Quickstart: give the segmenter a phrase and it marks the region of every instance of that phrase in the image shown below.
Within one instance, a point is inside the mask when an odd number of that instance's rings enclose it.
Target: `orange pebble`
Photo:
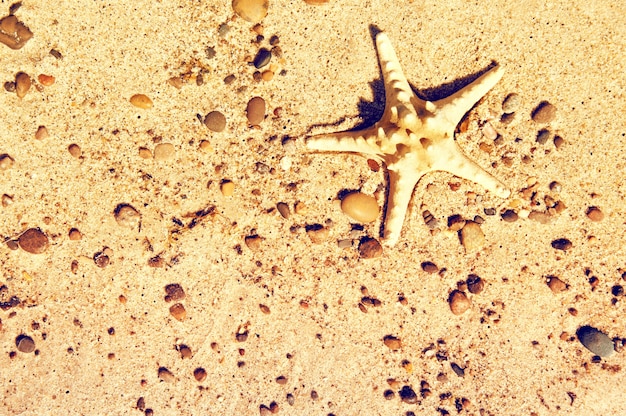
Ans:
[[[38,82],[44,86],[50,86],[54,84],[55,82],[55,77],[51,75],[41,74],[38,77]]]

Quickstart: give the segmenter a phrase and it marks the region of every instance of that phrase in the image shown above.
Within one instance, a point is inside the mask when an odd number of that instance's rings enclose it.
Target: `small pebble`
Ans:
[[[204,119],[204,123],[207,128],[212,131],[217,132],[221,132],[225,129],[226,125],[226,120],[225,115],[218,111],[212,111],[207,114]]]
[[[236,14],[243,18],[243,19],[253,23],[257,23],[261,21],[267,15],[269,4],[269,0],[233,0],[232,7]]]
[[[341,208],[344,213],[356,221],[363,223],[367,223],[375,221],[379,215],[379,207],[375,198],[360,192],[353,192],[344,197],[341,203]]]
[[[135,208],[128,204],[119,204],[114,211],[114,215],[117,223],[121,226],[133,229],[137,228],[140,222],[141,218],[140,214]]]
[[[259,125],[263,121],[265,117],[266,107],[265,100],[260,97],[254,97],[250,99],[247,105],[246,112],[248,120],[251,125]]]
[[[438,273],[439,271],[439,267],[438,269],[437,265],[432,262],[428,261],[421,263],[421,268],[426,272],[432,274]]]
[[[396,351],[401,349],[402,345],[401,341],[400,339],[396,337],[391,335],[386,335],[383,339],[385,345],[390,349]]]
[[[55,82],[55,77],[50,75],[42,74],[41,73],[38,77],[38,80],[41,85],[46,86],[50,86],[54,84]]]
[[[270,70],[266,70],[261,73],[261,79],[264,81],[270,81],[272,80],[274,76],[274,72]]]
[[[551,217],[548,213],[539,211],[531,211],[527,217],[531,220],[536,221],[542,224],[546,224],[550,222],[551,218]]]
[[[552,191],[557,193],[561,191],[562,190],[562,186],[559,182],[555,181],[554,181],[549,184],[549,189]]]
[[[604,215],[603,213],[598,207],[592,206],[591,208],[590,206],[586,212],[587,217],[593,221],[596,222],[602,221],[604,219]]]
[[[483,279],[479,276],[474,274],[470,274],[467,279],[466,282],[469,292],[473,294],[477,294],[481,293],[484,288],[485,283]]]
[[[46,251],[49,245],[49,241],[47,236],[38,228],[32,228],[27,230],[21,234],[18,240],[19,246],[25,251],[34,254],[40,254]]]
[[[183,304],[179,303],[176,303],[169,308],[170,313],[173,317],[179,321],[183,321],[186,317],[186,310]]]
[[[513,113],[518,110],[521,103],[521,97],[516,93],[509,93],[502,103],[502,110],[505,114],[509,114]]]
[[[201,367],[199,367],[194,370],[194,377],[198,382],[202,382],[206,379],[207,375],[207,374],[206,370]]]
[[[16,88],[15,90],[16,94],[20,99],[24,97],[30,89],[32,83],[31,79],[29,75],[23,72],[19,72],[16,76],[15,84]]]
[[[271,52],[267,49],[265,48],[261,48],[257,53],[253,61],[253,66],[254,64],[255,68],[259,69],[269,64],[269,63],[271,59]]]
[[[3,194],[1,198],[1,203],[3,207],[7,207],[13,204],[13,197],[7,194]]]
[[[68,146],[68,151],[72,157],[78,158],[81,157],[82,153],[82,151],[79,145],[75,144],[72,144]]]
[[[78,229],[74,228],[73,228],[69,230],[68,236],[71,241],[78,241],[82,239],[82,234]]]
[[[563,138],[561,136],[557,135],[554,136],[553,142],[555,146],[557,149],[561,148],[564,144],[565,143]]]
[[[294,209],[295,213],[299,215],[305,215],[308,213],[308,209],[305,203],[301,201],[299,201],[295,204]]]
[[[400,397],[402,401],[408,404],[413,404],[417,403],[418,399],[418,398],[414,390],[409,386],[406,385],[402,387],[402,388],[399,392]]]
[[[470,301],[464,292],[457,290],[451,292],[449,299],[449,305],[451,310],[453,314],[458,315],[462,314],[469,309],[470,305]]]
[[[550,131],[547,129],[541,129],[538,133],[536,138],[536,142],[542,145],[545,145],[549,139],[550,139],[551,135]]]
[[[155,146],[154,152],[154,156],[155,160],[169,160],[173,158],[175,154],[175,148],[173,144],[169,143],[160,143]]]
[[[555,240],[551,242],[551,244],[553,248],[559,250],[566,251],[572,248],[572,244],[570,240],[563,238]]]
[[[0,20],[0,42],[12,49],[17,50],[21,48],[32,38],[33,34],[28,27],[21,22],[12,14],[10,14]]]
[[[368,259],[380,257],[383,253],[383,249],[379,241],[373,238],[364,238],[360,243],[358,248],[359,252],[361,258]]]
[[[309,237],[314,244],[319,244],[327,240],[329,236],[329,229],[319,224],[314,225],[308,226],[306,228],[306,232]]]
[[[619,285],[614,285],[611,289],[611,291],[612,295],[617,297],[619,296],[623,296],[624,294],[624,290],[623,286]]]
[[[158,370],[158,378],[165,382],[169,383],[175,381],[175,377],[171,371],[164,367],[160,367]]]
[[[567,290],[567,284],[557,277],[555,276],[548,276],[547,280],[547,284],[551,291],[556,294],[564,291]]]
[[[614,342],[606,334],[590,326],[584,326],[579,328],[576,333],[579,340],[586,348],[596,355],[603,357],[610,356],[614,351]]]
[[[290,216],[290,211],[289,206],[285,203],[283,202],[279,202],[277,205],[277,209],[280,214],[283,218],[288,219]]]
[[[15,341],[18,351],[25,353],[32,353],[36,348],[34,340],[29,336],[22,334],[17,337]]]
[[[395,394],[392,390],[388,389],[384,391],[383,395],[386,400],[392,400],[394,397],[395,399]]]
[[[186,295],[183,288],[180,284],[175,283],[173,284],[169,284],[164,287],[166,294],[164,298],[165,302],[179,301],[184,299]]]
[[[514,222],[518,220],[518,215],[514,210],[508,209],[500,215],[505,222]]]
[[[228,180],[223,180],[220,186],[221,193],[226,197],[231,197],[234,193],[235,185],[232,181]]]
[[[543,100],[533,111],[531,116],[532,116],[533,121],[544,124],[548,123],[554,120],[556,113],[556,107],[548,102]]]
[[[149,109],[153,107],[153,103],[151,99],[147,96],[143,94],[134,94],[130,99],[130,103],[134,106],[143,109]]]
[[[139,150],[139,157],[143,159],[150,159],[153,157],[152,153],[149,149],[144,147],[140,147]]]
[[[1,156],[0,154],[0,170],[6,170],[10,169],[13,165],[14,164],[14,160],[10,155],[6,154],[2,154]]]
[[[486,122],[482,129],[482,133],[485,138],[492,141],[496,139],[498,135],[498,133],[495,129],[491,124],[492,123]]]
[[[483,246],[485,242],[485,237],[483,232],[479,225],[475,222],[471,221],[467,221],[463,227],[460,231],[460,241],[463,246],[467,252],[472,252],[477,250]]]
[[[43,126],[39,126],[35,134],[35,139],[40,140],[42,140],[48,137],[49,137],[49,133],[46,127],[42,125]]]
[[[450,364],[451,368],[458,377],[464,377],[465,375],[465,369],[461,367],[457,364],[453,362],[453,363]]]
[[[262,238],[257,235],[253,235],[249,236],[246,236],[244,240],[245,243],[248,248],[253,251],[258,251],[261,247],[261,239]]]

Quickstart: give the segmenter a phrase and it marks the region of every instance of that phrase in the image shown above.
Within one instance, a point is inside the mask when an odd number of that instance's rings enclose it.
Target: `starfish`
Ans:
[[[446,171],[456,176],[473,181],[502,198],[507,198],[511,193],[502,183],[462,153],[454,138],[455,129],[465,115],[501,78],[504,72],[500,66],[496,66],[462,89],[447,97],[436,101],[421,100],[412,90],[403,72],[395,52],[387,35],[381,31],[376,37],[379,62],[384,82],[386,99],[385,109],[381,119],[371,127],[356,131],[347,131],[313,136],[306,139],[306,145],[309,149],[321,151],[354,152],[384,163],[388,172],[388,188],[387,205],[383,230],[383,242],[388,246],[394,246],[399,238],[414,188],[424,175],[433,171]]]

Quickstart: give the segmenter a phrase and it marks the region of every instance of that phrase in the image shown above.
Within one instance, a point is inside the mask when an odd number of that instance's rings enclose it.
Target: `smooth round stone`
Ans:
[[[246,112],[248,120],[251,125],[258,125],[264,120],[265,116],[266,108],[266,104],[264,99],[260,97],[254,97],[250,99],[247,105]]]
[[[344,213],[356,221],[363,223],[367,223],[375,221],[379,215],[379,208],[376,200],[374,197],[358,192],[353,192],[346,196],[341,202],[341,208]]]
[[[207,114],[204,120],[204,125],[212,131],[217,132],[221,132],[225,129],[226,125],[226,118],[221,112],[217,111],[212,111]]]
[[[45,252],[49,245],[49,241],[47,236],[40,230],[36,228],[32,228],[25,231],[18,239],[19,245],[24,251],[34,254],[39,254]]]
[[[267,15],[269,4],[269,0],[233,0],[232,5],[233,10],[241,17],[246,20],[253,23],[258,23]]]
[[[580,342],[589,350],[596,355],[603,357],[611,355],[614,350],[614,343],[607,335],[597,329],[590,326],[583,326],[577,330],[577,336]]]

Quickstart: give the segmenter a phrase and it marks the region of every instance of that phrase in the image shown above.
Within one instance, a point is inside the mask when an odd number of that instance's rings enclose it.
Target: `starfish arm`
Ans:
[[[386,102],[384,119],[386,118],[393,123],[397,123],[404,128],[410,128],[414,129],[421,125],[411,100],[414,94],[403,72],[396,54],[389,38],[386,34],[381,32],[377,35],[376,40],[379,61],[385,87]]]
[[[502,198],[506,198],[510,195],[510,191],[500,181],[462,153],[455,141],[450,140],[435,145],[438,157],[433,159],[434,161],[432,168],[434,170],[446,171],[454,175],[477,183]]]
[[[456,126],[467,112],[500,80],[504,73],[504,69],[500,66],[496,66],[462,89],[448,97],[434,102],[438,109],[438,113],[444,117],[456,127]]]
[[[415,186],[424,173],[413,170],[409,172],[398,170],[388,169],[388,190],[387,205],[384,222],[383,237],[384,243],[388,246],[394,246],[397,242],[400,236],[408,208]]]
[[[364,130],[356,131],[348,131],[318,135],[306,138],[306,147],[312,150],[346,152],[353,152],[381,156],[381,151],[376,142],[377,138],[372,128]]]

